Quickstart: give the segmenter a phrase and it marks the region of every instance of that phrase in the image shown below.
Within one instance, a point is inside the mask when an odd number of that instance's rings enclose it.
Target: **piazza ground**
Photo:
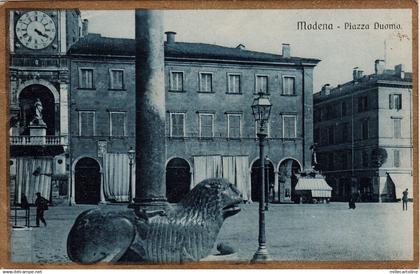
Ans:
[[[413,213],[412,203],[409,203],[408,211],[402,211],[401,203],[358,203],[355,210],[348,209],[347,203],[331,203],[329,204],[271,204],[266,214],[266,229],[268,250],[273,260],[278,261],[339,261],[354,260],[358,261],[393,260],[413,260]],[[72,224],[79,213],[94,206],[79,205],[77,206],[59,206],[51,207],[45,214],[48,226],[37,228],[11,230],[11,259],[15,262],[37,262],[42,263],[69,262],[66,252],[66,239]],[[257,249],[258,243],[258,203],[241,205],[241,212],[225,221],[219,234],[216,244],[220,242],[228,243],[236,249],[237,253],[233,256],[226,256],[222,258],[244,261],[249,261]],[[35,224],[35,210],[32,209],[31,225]],[[126,205],[101,205],[107,207],[126,207]],[[218,253],[215,247],[211,254]],[[211,256],[217,260],[223,257]]]

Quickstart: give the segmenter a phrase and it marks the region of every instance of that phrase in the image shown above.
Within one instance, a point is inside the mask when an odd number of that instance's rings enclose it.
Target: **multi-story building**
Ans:
[[[253,98],[260,92],[268,94],[273,105],[269,122],[266,154],[268,158],[267,172],[275,191],[272,199],[281,202],[290,202],[294,193],[294,187],[297,181],[295,174],[311,167],[311,152],[313,125],[312,115],[313,69],[320,60],[290,56],[290,45],[283,44],[281,53],[274,54],[251,51],[241,45],[233,48],[208,44],[175,42],[175,33],[168,31],[165,46],[165,90],[167,115],[166,132],[166,173],[167,197],[170,202],[176,202],[190,189],[202,179],[214,176],[225,177],[240,188],[246,200],[256,200],[258,196],[258,142],[256,134],[256,127],[251,108]],[[126,202],[135,192],[135,164],[131,170],[133,175],[130,186],[130,161],[128,152],[135,144],[135,41],[131,39],[109,38],[96,34],[86,34],[87,22],[81,22],[80,15],[75,13],[77,35],[72,39],[73,28],[69,22],[66,28],[59,24],[60,20],[70,20],[71,16],[59,20],[53,25],[65,32],[54,38],[59,45],[69,42],[65,48],[60,48],[59,62],[53,73],[44,68],[37,68],[41,79],[47,70],[58,83],[51,85],[40,79],[34,82],[39,89],[52,89],[50,101],[42,99],[44,119],[47,125],[46,144],[56,147],[56,143],[50,144],[53,123],[55,135],[66,141],[64,147],[50,157],[55,166],[64,167],[56,196],[67,197],[71,203]],[[28,150],[28,138],[23,138],[29,126],[22,123],[20,134],[17,125],[13,127],[12,148],[20,146],[26,154]],[[31,184],[32,192],[21,188],[15,192],[17,197],[22,193],[32,197],[33,192],[43,188],[37,183]],[[26,171],[26,176],[33,174],[52,174],[47,167],[39,169],[35,167]],[[44,64],[43,60],[32,54],[26,58],[35,64]],[[25,108],[15,102],[16,112],[22,112]],[[42,192],[45,197],[57,198],[46,190]],[[26,108],[33,113],[33,99]],[[50,59],[56,55],[45,52],[43,56]],[[12,77],[12,95],[17,94]],[[12,151],[12,160],[20,156]],[[37,160],[40,154],[33,153]],[[12,51],[12,62],[16,58]],[[18,169],[24,167],[18,162]],[[25,140],[18,144],[16,140]],[[38,39],[44,40],[43,34]]]
[[[375,60],[375,73],[370,75],[363,75],[363,71],[355,68],[353,72],[353,80],[332,89],[327,83],[319,93],[314,94],[314,140],[317,144],[319,166],[328,182],[333,188],[333,199],[340,200],[347,200],[350,195],[358,195],[361,201],[394,201],[401,198],[402,192],[408,187],[411,197],[413,192],[412,165],[413,160],[412,153],[412,74],[404,71],[402,65],[395,66],[394,70],[386,69],[384,60]]]

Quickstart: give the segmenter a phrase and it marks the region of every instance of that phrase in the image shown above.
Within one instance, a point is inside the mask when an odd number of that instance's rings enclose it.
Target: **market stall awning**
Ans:
[[[413,179],[411,175],[412,174],[406,174],[388,173],[388,175],[392,182],[394,183],[395,187],[395,192],[397,200],[402,198],[402,194],[405,189],[408,189],[408,196],[409,198],[413,198]]]
[[[315,178],[311,177],[300,177],[295,188],[295,191],[311,191],[312,197],[317,197],[330,198],[332,189],[326,182],[324,178],[316,176]]]

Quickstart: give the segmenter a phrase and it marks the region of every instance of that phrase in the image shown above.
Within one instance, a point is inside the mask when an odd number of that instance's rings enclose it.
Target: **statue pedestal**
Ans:
[[[30,140],[31,144],[38,144],[42,145],[45,144],[46,138],[46,130],[47,126],[45,125],[31,125],[29,126],[30,132]]]

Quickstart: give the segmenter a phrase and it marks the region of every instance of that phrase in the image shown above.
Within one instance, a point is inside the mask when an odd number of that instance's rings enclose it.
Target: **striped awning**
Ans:
[[[295,191],[311,191],[312,197],[317,197],[330,198],[332,189],[326,182],[324,178],[320,177],[300,177],[295,188]]]
[[[413,178],[410,174],[406,174],[388,173],[389,178],[391,179],[395,186],[395,192],[397,200],[402,198],[402,194],[405,189],[408,189],[408,196],[409,198],[413,198]]]

